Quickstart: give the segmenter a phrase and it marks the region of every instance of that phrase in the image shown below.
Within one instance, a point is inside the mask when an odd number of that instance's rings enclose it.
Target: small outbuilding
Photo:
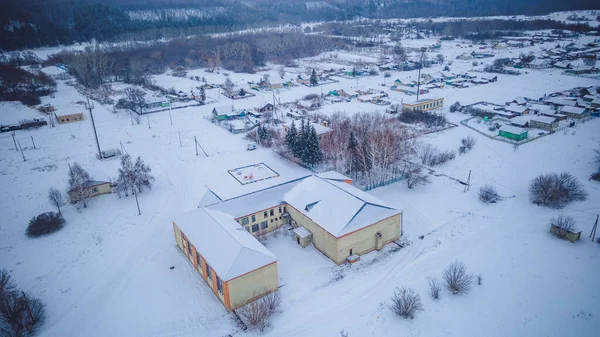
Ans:
[[[83,112],[70,112],[64,113],[58,112],[54,112],[54,114],[59,124],[69,123],[73,122],[77,122],[83,120],[84,116]]]
[[[312,240],[312,233],[305,228],[301,226],[300,227],[294,228],[293,231],[293,235],[294,241],[295,241],[303,248],[311,244]]]
[[[444,98],[434,98],[430,99],[423,99],[410,103],[402,103],[402,108],[404,112],[406,110],[411,111],[428,111],[444,107],[443,106]]]
[[[584,108],[571,106],[564,106],[560,109],[560,113],[569,117],[577,119],[581,119],[589,116],[589,112]]]
[[[88,197],[92,197],[104,194],[108,194],[112,192],[111,189],[111,183],[106,181],[97,181],[91,180],[84,184],[84,194]],[[73,190],[68,190],[68,194],[71,202],[76,202],[82,199],[80,195],[77,191]]]
[[[499,133],[498,135],[505,138],[517,141],[521,141],[527,139],[528,137],[528,130],[521,128],[509,125],[504,125],[499,129]]]
[[[559,122],[557,118],[546,116],[532,116],[530,119],[530,124],[529,122],[530,127],[531,127],[548,131],[552,131],[553,130],[559,126]]]

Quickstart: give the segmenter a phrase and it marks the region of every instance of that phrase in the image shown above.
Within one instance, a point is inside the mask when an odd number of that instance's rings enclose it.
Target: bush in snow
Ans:
[[[237,310],[237,313],[250,328],[257,329],[262,332],[269,326],[273,315],[278,312],[281,305],[281,299],[278,292],[273,292]]]
[[[430,183],[429,176],[423,170],[419,165],[410,164],[406,167],[404,176],[405,176],[408,188],[411,189],[416,186],[421,185],[425,185]]]
[[[476,276],[477,280],[477,283],[478,285],[482,285],[483,278],[481,274],[480,274]]]
[[[465,138],[462,138],[461,140],[461,144],[462,144],[459,149],[459,155],[466,153],[471,150],[474,146],[476,142],[476,139],[469,135]]]
[[[460,110],[461,106],[461,105],[458,101],[456,102],[450,106],[450,107],[449,111],[451,112],[455,112],[459,110]]]
[[[586,199],[588,195],[579,180],[569,173],[564,172],[560,174],[554,173],[550,173],[541,175],[535,178],[531,181],[529,189],[530,199],[534,204],[555,208],[562,208],[572,201],[581,201]]]
[[[45,212],[31,219],[26,231],[26,235],[30,237],[37,237],[55,232],[62,228],[65,221],[61,214],[53,212]]]
[[[397,288],[392,297],[392,304],[391,308],[393,312],[400,316],[404,318],[409,318],[413,319],[417,311],[423,311],[423,306],[421,300],[420,295],[414,292],[413,288]]]
[[[550,220],[551,228],[553,224],[555,226],[559,229],[555,231],[551,231],[554,235],[560,238],[564,238],[568,232],[574,232],[576,229],[575,225],[576,223],[572,217],[560,215]]]
[[[422,164],[430,166],[434,166],[442,164],[446,162],[455,158],[455,153],[450,150],[442,151],[435,147],[430,144],[425,144],[417,149],[417,154],[420,159]]]
[[[495,203],[501,199],[499,195],[494,187],[490,185],[485,185],[480,188],[479,193],[479,199],[483,202],[487,204],[488,203]]]
[[[435,299],[439,299],[440,295],[441,287],[441,285],[438,279],[430,276],[426,278],[429,286],[429,292],[432,298]]]
[[[446,288],[454,294],[467,293],[470,289],[472,281],[472,276],[468,273],[465,265],[461,262],[455,261],[446,268],[443,273],[443,278],[446,284]]]
[[[43,302],[22,291],[18,291],[16,285],[9,272],[4,269],[0,271],[0,335],[10,337],[24,337],[32,335],[43,322],[45,317],[45,306]]]

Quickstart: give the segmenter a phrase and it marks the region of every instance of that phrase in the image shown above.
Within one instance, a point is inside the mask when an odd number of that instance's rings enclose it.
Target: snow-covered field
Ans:
[[[600,184],[587,179],[594,170],[593,150],[600,148],[599,118],[574,127],[575,133],[557,133],[518,147],[489,139],[463,126],[421,138],[443,149],[457,149],[461,138],[470,135],[478,140],[473,151],[435,169],[442,176],[432,177],[432,184],[409,190],[402,181],[369,192],[404,211],[404,237],[411,244],[398,251],[386,250],[364,256],[356,266],[338,267],[312,247],[301,248],[285,235],[270,238],[266,245],[278,256],[283,312],[277,315],[265,336],[337,336],[342,329],[355,336],[595,336],[600,330],[599,246],[587,237],[600,210]],[[171,223],[172,217],[196,207],[206,186],[234,194],[286,178],[310,173],[265,149],[246,151],[247,141],[205,120],[215,106],[232,104],[214,88],[206,94],[220,102],[210,105],[172,110],[173,126],[167,112],[151,114],[138,125],[131,125],[129,114],[112,112],[112,107],[95,104],[94,116],[102,149],[123,148],[132,156],[140,156],[152,167],[156,182],[152,189],[140,194],[141,217],[132,197],[119,199],[115,194],[96,197],[86,209],[67,206],[63,212],[67,221],[64,229],[45,237],[30,240],[24,233],[30,217],[52,209],[45,196],[50,187],[66,189],[69,163],[79,162],[98,181],[117,177],[118,160],[98,161],[89,114],[78,102],[86,99],[61,81],[55,98],[43,98],[43,103],[84,111],[85,121],[15,133],[15,138],[24,145],[26,162],[15,149],[10,133],[0,133],[0,265],[11,271],[20,285],[48,303],[47,319],[38,336],[211,336],[240,335],[231,318],[176,247]],[[461,89],[438,89],[423,97],[445,97],[445,113],[455,100],[465,104],[484,100],[501,104],[518,96],[537,98],[551,92],[581,86],[600,85],[600,81],[563,75],[558,70],[530,71],[520,76],[499,75],[496,83]],[[559,212],[530,204],[527,193],[528,182],[539,173],[569,171],[582,181],[590,195],[587,201],[572,204]],[[426,276],[439,276],[454,259],[464,261],[471,273],[483,275],[483,284],[465,295],[453,296],[444,290],[441,300],[433,301],[427,294]],[[416,72],[393,72],[384,88],[382,75],[335,83],[320,87],[298,86],[276,95],[281,102],[292,102],[307,94],[345,87],[379,88],[389,93],[393,103],[412,98],[386,88],[395,79],[416,79]],[[402,286],[412,287],[421,294],[425,308],[413,321],[395,317],[387,306],[394,288]],[[558,213],[575,217],[583,238],[574,245],[549,235],[547,221]],[[243,186],[226,171],[262,162],[281,176]],[[36,111],[18,104],[2,102],[0,106],[0,125],[40,115]],[[325,113],[383,110],[381,106],[353,101],[327,105],[319,111]],[[492,183],[505,199],[496,205],[483,205],[477,198],[478,188]],[[193,81],[162,74],[155,77],[159,85],[188,92]],[[253,108],[272,100],[272,93],[259,93],[254,97],[234,102],[236,108]],[[470,50],[456,46],[457,41],[443,45],[440,52],[449,58]],[[187,76],[205,76],[210,83],[223,83],[224,75],[193,70]],[[238,86],[260,79],[261,74],[230,74]],[[500,57],[518,56],[519,52],[539,51],[540,46],[501,51]],[[473,70],[470,62],[455,61],[451,68],[456,73]],[[465,180],[471,170],[471,190],[446,176]],[[208,155],[195,156],[194,135]],[[447,118],[456,125],[467,115],[447,113]],[[301,68],[287,69],[286,80],[304,72]],[[299,62],[320,67],[320,57]],[[270,73],[272,83],[280,79],[274,68]],[[422,71],[433,73],[442,69],[439,65]],[[38,149],[28,146],[32,136]],[[350,52],[342,58],[358,57]]]

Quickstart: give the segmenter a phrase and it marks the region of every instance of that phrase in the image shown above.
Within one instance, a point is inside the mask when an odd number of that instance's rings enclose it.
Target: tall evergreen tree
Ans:
[[[355,180],[357,174],[360,170],[361,165],[360,164],[359,147],[359,143],[353,131],[350,134],[348,149],[350,155],[350,159],[348,164],[350,173],[354,173]]]
[[[311,127],[307,127],[307,134],[306,143],[303,161],[306,165],[313,166],[319,163],[323,158],[323,153],[321,149],[320,144],[319,138],[313,124],[309,126]]]
[[[352,77],[356,77],[357,75],[356,67],[353,67],[352,72]]]
[[[292,153],[293,154],[295,155],[296,153],[297,142],[298,132],[294,122],[293,120],[290,128],[285,137],[284,143]]]
[[[296,146],[296,152],[298,152],[294,155],[304,163],[307,155],[308,148],[307,150],[307,142],[309,135],[310,130],[309,127],[309,123],[302,119],[300,129],[297,137]]]
[[[200,89],[200,94],[201,102],[204,104],[206,100],[206,95],[204,86],[201,86]]]
[[[313,86],[317,85],[318,84],[318,80],[316,72],[317,71],[313,68],[310,78],[310,85]]]

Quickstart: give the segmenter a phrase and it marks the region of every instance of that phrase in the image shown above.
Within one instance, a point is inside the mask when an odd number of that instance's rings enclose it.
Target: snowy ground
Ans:
[[[575,134],[560,132],[513,149],[512,145],[491,140],[461,125],[456,128],[422,137],[440,148],[457,150],[461,138],[471,134],[478,142],[473,150],[436,169],[437,173],[465,180],[471,169],[471,190],[464,192],[464,186],[445,176],[432,177],[432,184],[410,190],[401,182],[369,192],[404,211],[404,236],[412,243],[397,252],[371,253],[353,267],[338,267],[311,247],[301,248],[285,235],[270,239],[267,245],[279,258],[283,312],[276,316],[266,336],[337,336],[342,328],[352,336],[594,336],[600,328],[599,246],[587,238],[600,207],[600,184],[586,179],[594,171],[593,150],[600,146],[600,119],[577,125]],[[26,162],[15,149],[10,134],[0,134],[0,203],[0,260],[2,267],[11,270],[21,287],[42,298],[48,304],[48,316],[39,336],[222,336],[237,333],[231,318],[176,247],[170,219],[197,206],[206,185],[233,194],[257,189],[268,183],[309,173],[267,150],[246,151],[246,140],[206,121],[213,107],[232,103],[213,89],[206,94],[220,101],[212,105],[172,110],[173,126],[167,112],[152,114],[133,126],[129,116],[96,103],[94,114],[102,149],[121,148],[151,164],[156,180],[154,188],[139,195],[142,215],[138,217],[134,199],[107,195],[96,198],[87,209],[65,208],[66,227],[57,233],[34,240],[23,235],[30,217],[52,209],[45,198],[49,187],[66,188],[68,163],[78,162],[98,180],[106,180],[117,175],[118,160],[98,161],[88,111],[84,121],[16,133],[16,139],[25,145],[33,136],[38,149],[25,147]],[[600,85],[600,81],[561,75],[558,70],[532,71],[520,76],[500,76],[496,83],[462,89],[440,89],[424,97],[445,97],[447,107],[456,100],[465,104],[483,100],[501,103],[519,96],[536,98],[551,92],[581,86]],[[536,174],[569,170],[582,181],[590,195],[587,201],[571,205],[560,212],[532,205],[527,198],[527,184]],[[440,276],[444,268],[454,259],[463,260],[473,274],[482,274],[484,281],[467,295],[453,296],[444,291],[440,300],[435,302],[428,297],[425,280],[428,275]],[[411,286],[423,296],[425,309],[413,320],[401,320],[388,309],[390,293],[398,286]],[[549,218],[560,213],[575,217],[583,239],[574,244],[551,237],[546,226]],[[226,170],[262,162],[282,176],[242,186]],[[0,125],[39,115],[36,111],[18,104],[0,103]],[[43,103],[80,108],[83,97],[61,81],[55,98],[44,98]],[[328,105],[321,110],[325,113],[371,111],[384,108],[366,103],[353,102]],[[484,184],[493,184],[506,199],[495,205],[483,205],[477,198],[477,189]],[[283,103],[310,93],[320,93],[321,88],[296,87],[278,95]],[[161,74],[155,79],[187,92],[195,82]],[[236,108],[251,108],[272,100],[272,94],[259,94],[255,97],[234,102]],[[384,76],[360,78],[358,86],[380,88]],[[223,75],[196,70],[187,75],[205,76],[210,83],[223,83]],[[237,84],[258,80],[263,74],[230,74]],[[442,46],[441,53],[449,57],[467,51],[454,43]],[[452,73],[472,70],[471,62],[453,62]],[[324,86],[323,90],[357,85],[355,80],[340,79],[341,83]],[[389,80],[416,78],[416,73],[394,72]],[[195,156],[194,135],[209,156]],[[466,115],[447,113],[448,119],[457,125]],[[392,102],[399,102],[408,96],[389,91]],[[289,71],[285,78],[293,78],[302,70]],[[271,80],[280,78],[272,69]],[[527,49],[511,51],[515,56]],[[318,66],[318,58],[308,61]],[[434,67],[423,72],[441,71]]]

